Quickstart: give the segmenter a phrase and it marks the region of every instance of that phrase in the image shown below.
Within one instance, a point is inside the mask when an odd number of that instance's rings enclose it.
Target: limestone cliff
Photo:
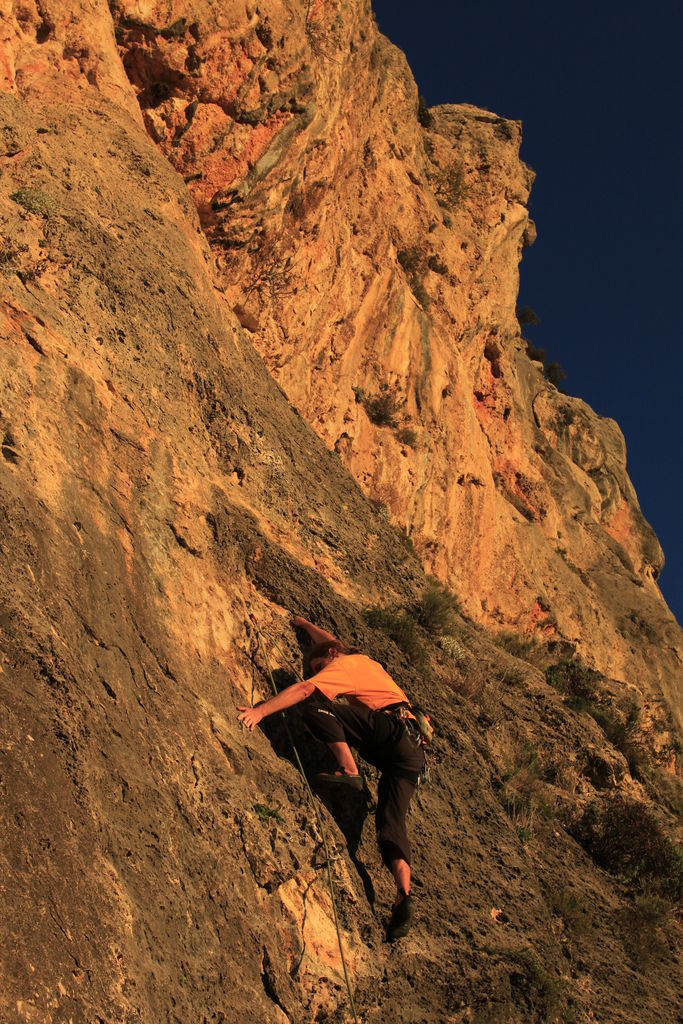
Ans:
[[[620,430],[551,386],[527,356],[514,314],[520,249],[534,236],[525,208],[531,175],[518,161],[519,125],[471,107],[444,107],[418,123],[416,89],[402,55],[377,33],[367,4],[205,2],[2,0],[0,123],[0,694],[2,1020],[40,1022],[349,1021],[318,830],[279,721],[250,737],[236,727],[235,707],[269,691],[265,663],[245,606],[258,618],[281,683],[301,657],[287,614],[299,611],[375,654],[437,720],[432,786],[418,792],[411,818],[419,917],[414,933],[392,948],[382,941],[390,890],[375,848],[371,808],[376,779],[359,803],[321,806],[331,840],[344,943],[359,1016],[363,1021],[675,1021],[680,985],[672,848],[681,789],[675,774],[681,636],[654,583],[662,556],[629,484]],[[446,630],[414,614],[427,585],[425,567],[449,581],[463,605]],[[627,808],[638,864],[606,856],[598,826]],[[567,695],[557,662],[576,647],[606,675]],[[367,623],[367,604],[400,605],[414,641]],[[481,624],[535,632],[545,645],[492,636]]]
[[[326,2],[253,6],[189,0],[173,5],[124,1],[115,5],[120,50],[150,135],[186,179],[213,251],[218,277],[267,365],[294,405],[347,466],[370,497],[385,504],[411,537],[425,567],[454,588],[470,616],[490,626],[570,641],[593,666],[623,681],[636,680],[662,721],[662,702],[678,707],[683,654],[680,631],[655,585],[664,557],[627,477],[625,443],[615,423],[597,416],[580,400],[561,394],[528,356],[515,314],[520,252],[536,235],[525,208],[533,175],[519,160],[520,125],[471,106],[444,106],[417,116],[417,90],[403,55],[376,31],[366,0],[340,5]]]

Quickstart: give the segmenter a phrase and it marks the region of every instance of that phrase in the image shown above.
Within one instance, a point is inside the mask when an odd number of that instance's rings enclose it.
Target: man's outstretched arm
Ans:
[[[292,627],[303,629],[309,636],[313,644],[332,642],[338,642],[336,637],[300,616],[295,616],[292,620]]]
[[[309,681],[302,681],[288,687],[275,696],[252,708],[244,707],[239,707],[238,720],[251,732],[263,718],[286,709],[308,698],[313,692],[316,687]]]

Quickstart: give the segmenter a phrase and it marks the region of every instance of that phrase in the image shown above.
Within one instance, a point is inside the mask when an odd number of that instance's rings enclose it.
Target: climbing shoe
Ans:
[[[336,774],[331,773],[318,773],[315,777],[316,784],[323,785],[341,786],[358,790],[363,789],[363,781],[359,774],[353,775],[344,773],[342,774]]]
[[[411,927],[414,914],[414,908],[412,898],[407,894],[401,902],[394,909],[387,930],[387,941],[392,942],[405,936]]]

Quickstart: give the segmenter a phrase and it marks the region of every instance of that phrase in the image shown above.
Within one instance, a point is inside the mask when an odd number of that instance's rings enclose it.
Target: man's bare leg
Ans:
[[[411,928],[414,915],[414,910],[409,892],[410,886],[410,868],[408,863],[400,858],[391,862],[390,867],[396,883],[397,891],[387,932],[387,940],[392,942],[405,936]]]
[[[390,869],[395,880],[397,888],[397,892],[394,907],[398,906],[402,902],[403,898],[409,894],[411,873],[409,864],[404,859],[396,859],[390,863]]]
[[[328,746],[335,758],[339,767],[345,774],[352,775],[358,775],[358,770],[349,745],[345,742],[331,742]]]

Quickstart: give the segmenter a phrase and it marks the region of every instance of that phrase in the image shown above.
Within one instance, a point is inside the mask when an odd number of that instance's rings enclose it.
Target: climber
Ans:
[[[414,912],[410,890],[410,847],[405,820],[410,800],[424,765],[424,755],[416,729],[407,727],[404,719],[414,720],[407,697],[380,665],[367,656],[351,651],[328,632],[298,616],[292,620],[292,625],[305,631],[313,644],[308,656],[312,677],[288,687],[277,695],[251,708],[239,707],[239,721],[251,732],[263,718],[307,700],[303,718],[314,736],[326,743],[337,764],[336,771],[319,773],[316,777],[317,784],[359,790],[364,786],[349,744],[357,746],[363,758],[380,769],[376,818],[378,842],[383,861],[394,877],[397,892],[386,937],[392,941],[405,935],[410,927]],[[344,697],[349,703],[336,702],[336,697]]]

